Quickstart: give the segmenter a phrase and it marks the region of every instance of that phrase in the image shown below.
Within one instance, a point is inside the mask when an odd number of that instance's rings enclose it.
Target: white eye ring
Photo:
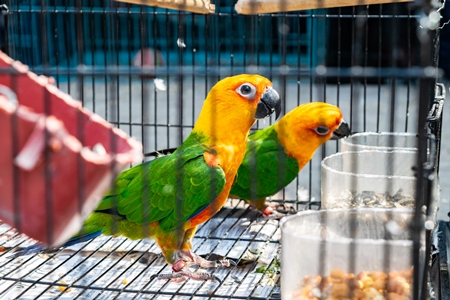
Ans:
[[[314,131],[319,135],[323,136],[327,135],[330,131],[328,127],[324,126],[319,126],[315,128],[314,127]]]
[[[249,83],[245,83],[241,85],[240,85],[235,91],[240,95],[248,99],[252,99],[255,97],[256,93],[256,87]]]

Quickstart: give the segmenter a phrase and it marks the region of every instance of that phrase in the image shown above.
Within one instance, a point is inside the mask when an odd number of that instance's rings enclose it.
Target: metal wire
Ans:
[[[259,73],[270,78],[282,96],[284,114],[301,103],[320,101],[337,104],[355,131],[399,131],[437,134],[437,154],[439,154],[440,126],[426,128],[423,116],[427,114],[433,97],[428,90],[442,74],[431,61],[414,61],[416,19],[420,15],[410,10],[398,12],[399,4],[383,4],[373,10],[368,6],[276,14],[263,14],[247,17],[236,14],[228,1],[215,2],[218,13],[203,16],[186,12],[104,1],[82,1],[49,4],[30,0],[10,3],[7,18],[7,50],[9,55],[28,64],[34,73],[55,76],[57,87],[82,101],[84,106],[140,140],[150,160],[156,150],[177,147],[192,129],[204,98],[213,84],[226,75],[242,73]],[[149,279],[150,275],[171,272],[153,242],[131,241],[123,238],[99,237],[82,245],[63,259],[66,249],[22,258],[7,258],[13,251],[31,244],[28,240],[0,222],[0,249],[7,249],[0,258],[0,296],[37,297],[106,299],[151,297],[186,298],[206,297],[238,299],[279,299],[280,278],[268,286],[269,270],[277,264],[275,251],[280,245],[280,230],[273,220],[254,221],[258,215],[241,200],[230,200],[226,207],[210,220],[199,226],[194,239],[194,251],[208,250],[204,257],[211,259],[218,253],[225,257],[232,255],[237,248],[241,249],[235,260],[243,264],[237,268],[211,271],[229,285],[213,285],[209,282],[194,283],[190,281],[178,285]],[[330,142],[320,149],[293,184],[269,199],[269,204],[285,204],[299,210],[320,208],[320,161],[326,156],[339,150],[338,144]],[[418,160],[417,199],[421,205],[430,199],[431,185],[423,175],[430,143],[421,141]],[[411,229],[415,238],[415,266],[425,263],[415,273],[414,298],[419,299],[425,292],[426,263],[419,258],[420,244],[418,234],[424,229],[418,225]],[[272,253],[262,274],[253,273],[259,261],[245,257],[257,245],[262,253]],[[400,66],[396,56],[400,48],[397,37],[404,23],[406,28],[405,45],[406,66]],[[84,165],[80,159],[77,168],[80,200],[85,193]],[[18,180],[15,174],[15,209],[19,211],[20,197]],[[355,262],[351,258],[357,251],[353,244],[349,249],[349,270],[355,271]],[[0,75],[9,74],[14,82],[17,72],[11,68],[0,68]],[[422,39],[422,50],[432,51],[432,41]],[[260,121],[252,130],[263,128],[276,121],[271,118],[264,123]],[[79,138],[83,142],[85,131],[79,120],[77,129]],[[164,79],[166,92],[156,85],[151,79]],[[47,194],[47,211],[51,212],[54,199]],[[51,114],[49,95],[45,95],[46,113]],[[115,154],[116,143],[112,134],[110,147]],[[325,265],[322,259],[319,273],[325,277]],[[391,31],[390,38],[382,34],[387,25]],[[416,210],[416,221],[421,225],[421,214]],[[48,222],[47,234],[52,235],[52,224]],[[307,197],[300,195],[301,188],[306,188]],[[356,237],[357,228],[352,228],[351,237]],[[17,143],[13,142],[13,154],[17,153]],[[283,165],[279,165],[279,175],[285,172]],[[385,259],[385,270],[389,269],[390,261]],[[42,30],[42,35],[37,34],[36,23]],[[322,243],[322,255],[328,255]],[[371,37],[374,26],[379,31]],[[391,250],[388,246],[385,250],[388,257]],[[47,191],[52,191],[47,180]]]

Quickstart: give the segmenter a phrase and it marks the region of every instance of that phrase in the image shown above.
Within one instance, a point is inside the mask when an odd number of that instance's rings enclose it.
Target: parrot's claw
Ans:
[[[177,272],[185,267],[195,266],[199,266],[203,268],[210,268],[229,267],[238,265],[234,261],[226,259],[221,260],[211,261],[207,260],[196,254],[190,251],[180,251],[178,255],[179,260],[174,263],[172,267],[173,271]]]
[[[259,211],[261,214],[262,215],[256,218],[260,221],[273,220],[278,220],[287,215],[283,213],[278,211],[277,210],[275,207],[270,206],[266,206],[264,210],[263,211]]]
[[[266,219],[273,220],[279,220],[285,216],[287,215],[287,214],[276,211],[278,210],[273,210],[273,212],[269,215],[265,216],[263,213],[263,217]]]
[[[231,260],[224,260],[227,261],[229,265],[225,267],[230,267],[230,265],[234,267],[238,266],[237,265],[237,263],[235,261]]]
[[[182,282],[190,278],[194,280],[209,281],[216,281],[222,284],[222,281],[216,276],[212,274],[204,272],[192,272],[188,267],[194,266],[198,266],[204,268],[213,268],[237,266],[236,262],[227,259],[211,261],[205,259],[189,250],[179,251],[175,256],[179,259],[173,263],[172,268],[173,273],[169,274],[163,274],[153,275],[149,278],[152,280],[155,278],[160,279],[170,280],[176,282]]]
[[[283,204],[285,203],[279,203],[281,204],[276,204],[274,208],[278,213],[285,214],[295,214],[298,212],[293,208],[295,207],[288,205]]]
[[[261,211],[262,217],[262,219],[267,220],[278,220],[289,214],[295,214],[296,212],[293,207],[284,205],[285,204],[278,204],[276,205],[268,205]]]
[[[200,280],[207,281],[209,280],[214,282],[217,281],[218,281],[220,285],[223,282],[218,277],[212,274],[203,272],[199,272],[184,271],[182,272],[183,276],[185,276],[194,280]]]

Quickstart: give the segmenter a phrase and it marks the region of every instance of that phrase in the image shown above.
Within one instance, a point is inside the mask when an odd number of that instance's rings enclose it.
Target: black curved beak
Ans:
[[[270,115],[274,112],[276,113],[276,119],[278,118],[281,112],[281,101],[279,96],[275,89],[274,89],[270,86],[266,88],[266,90],[262,95],[260,101],[257,106],[256,115],[255,113],[255,118],[260,119],[264,118]]]
[[[339,126],[336,130],[333,131],[331,138],[331,140],[337,140],[346,137],[348,137],[351,133],[349,125],[343,120],[342,120]]]

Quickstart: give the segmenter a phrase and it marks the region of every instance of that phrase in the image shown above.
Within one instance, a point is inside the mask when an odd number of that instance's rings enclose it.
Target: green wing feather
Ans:
[[[262,130],[257,131],[249,136],[247,146],[245,157],[237,173],[237,177],[229,195],[237,196],[242,199],[253,200],[265,198],[273,195],[285,187],[297,177],[299,169],[296,159],[289,157],[285,152],[283,147],[278,143],[277,133],[272,126]]]
[[[211,202],[215,200],[225,186],[225,175],[221,167],[211,167],[206,164],[203,155],[209,148],[198,142],[199,138],[194,136],[189,138],[171,155],[163,156],[156,159],[131,168],[121,173],[116,180],[115,186],[102,201],[96,210],[98,212],[116,212],[131,222],[141,225],[158,221],[161,228],[166,231],[175,229],[208,206]]]

